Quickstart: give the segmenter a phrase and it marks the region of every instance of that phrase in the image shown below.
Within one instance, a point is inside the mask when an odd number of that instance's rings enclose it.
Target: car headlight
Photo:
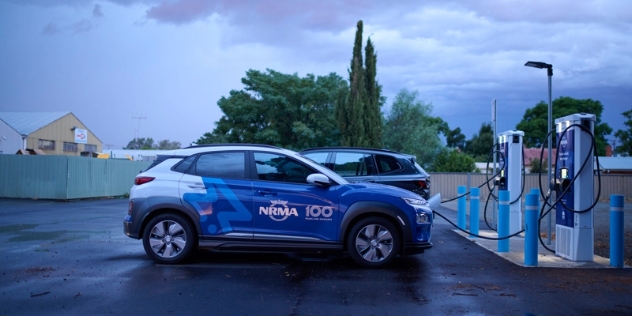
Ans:
[[[416,212],[415,216],[417,224],[428,223],[430,222],[430,217],[429,212],[432,212],[428,207],[429,204],[426,200],[422,199],[406,198],[402,197],[403,200],[414,208]]]
[[[408,204],[414,206],[423,206],[428,205],[428,203],[427,201],[423,199],[419,199],[409,198],[402,197],[403,200]]]
[[[429,222],[429,217],[427,213],[419,210],[417,210],[416,217],[416,221],[418,224],[427,223]]]

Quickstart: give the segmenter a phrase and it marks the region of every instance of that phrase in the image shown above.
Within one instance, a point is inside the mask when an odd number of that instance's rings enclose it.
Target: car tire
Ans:
[[[182,215],[168,213],[159,215],[149,221],[143,233],[143,246],[148,256],[156,262],[162,264],[174,264],[181,263],[188,259],[197,243],[196,236],[190,223]]]
[[[386,219],[379,217],[370,217],[361,220],[353,226],[348,236],[347,243],[347,247],[350,255],[355,262],[362,266],[372,268],[381,268],[391,264],[399,254],[401,245],[399,233],[395,225]]]

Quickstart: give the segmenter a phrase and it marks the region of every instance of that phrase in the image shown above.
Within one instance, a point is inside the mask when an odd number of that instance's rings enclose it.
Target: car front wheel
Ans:
[[[188,221],[181,216],[176,214],[162,214],[150,220],[143,234],[143,245],[148,256],[158,263],[165,264],[173,264],[180,263],[186,260],[191,253],[195,243],[195,236],[192,228]]]
[[[400,248],[400,240],[398,232],[395,226],[389,221],[380,217],[370,217],[359,221],[353,226],[348,237],[347,243],[348,251],[355,262],[365,267],[376,268],[381,268],[390,264],[398,255]]]

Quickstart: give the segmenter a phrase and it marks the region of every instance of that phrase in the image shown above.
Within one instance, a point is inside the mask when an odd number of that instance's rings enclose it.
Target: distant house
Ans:
[[[542,154],[542,158],[540,162],[545,170],[548,166],[548,149],[546,148],[543,149],[539,148],[523,148],[523,160],[525,167],[526,171],[524,172],[529,173],[530,167],[534,160],[540,160],[540,157]],[[551,154],[552,160],[552,164],[555,165],[556,149],[552,147]]]
[[[81,155],[90,156],[94,153],[102,150],[102,143],[72,112],[0,112],[0,154],[12,154],[43,153],[47,155],[62,155],[77,156]]]
[[[485,162],[475,162],[475,168],[479,170],[480,174],[481,173],[493,174],[494,164],[494,163],[490,161],[489,163]],[[498,163],[496,163],[496,170],[498,170],[502,165]]]

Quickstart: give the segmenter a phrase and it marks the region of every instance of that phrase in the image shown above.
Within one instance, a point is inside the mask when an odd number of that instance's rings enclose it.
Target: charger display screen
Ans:
[[[561,168],[560,171],[560,175],[561,179],[568,179],[569,175],[568,174],[568,169],[566,168]]]

